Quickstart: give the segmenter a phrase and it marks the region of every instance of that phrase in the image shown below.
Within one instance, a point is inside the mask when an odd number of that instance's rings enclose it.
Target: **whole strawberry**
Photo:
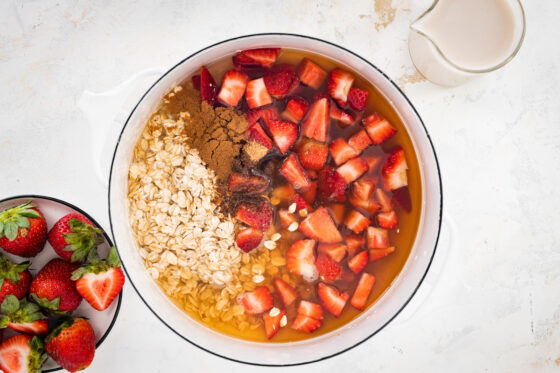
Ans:
[[[11,294],[15,296],[19,299],[25,297],[28,293],[31,281],[31,275],[28,269],[30,262],[26,262],[18,264],[9,261],[4,255],[0,254],[0,305],[6,296]]]
[[[91,250],[96,248],[98,243],[102,240],[101,233],[103,232],[99,229],[94,227],[92,222],[86,217],[77,213],[71,213],[58,220],[48,234],[48,240],[55,251],[61,258],[73,262],[83,262]]]
[[[47,354],[44,351],[44,345],[40,338],[22,334],[17,334],[7,339],[0,344],[0,371],[7,373],[41,373],[41,367],[47,358]]]
[[[76,264],[70,263],[58,258],[50,261],[41,269],[31,283],[30,291],[31,297],[41,307],[52,311],[64,313],[69,313],[73,311],[78,307],[82,300],[81,296],[76,289],[75,282],[71,280],[72,272],[80,267]]]
[[[0,215],[0,246],[6,251],[12,254],[24,257],[32,257],[38,254],[44,248],[47,238],[47,225],[42,213],[29,202],[4,211]]]
[[[71,318],[64,321],[49,333],[45,340],[45,348],[48,354],[63,368],[71,372],[75,372],[87,368],[91,363],[94,357],[95,351],[95,335],[93,329],[87,320],[80,318]]]

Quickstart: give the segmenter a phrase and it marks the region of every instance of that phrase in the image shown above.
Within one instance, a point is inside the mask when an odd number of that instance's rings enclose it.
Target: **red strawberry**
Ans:
[[[0,213],[0,247],[8,253],[24,257],[33,257],[43,250],[47,239],[47,228],[45,220],[41,211],[33,206],[30,201],[20,205],[4,211]]]
[[[259,123],[255,123],[247,130],[249,139],[251,139],[266,147],[267,149],[271,149],[272,147],[272,142]]]
[[[329,102],[327,98],[318,98],[311,106],[307,114],[301,124],[301,134],[309,138],[312,138],[320,142],[326,142],[330,123],[329,110]]]
[[[318,197],[321,202],[344,202],[346,199],[345,189],[346,191],[347,184],[340,174],[331,166],[326,166],[319,172],[318,183]]]
[[[237,232],[236,239],[236,244],[238,248],[247,253],[251,251],[259,246],[262,240],[264,235],[262,231],[256,228],[248,227],[250,228],[243,229]]]
[[[295,196],[296,192],[292,185],[290,184],[286,184],[278,186],[272,191],[272,197],[276,197],[279,201],[284,202],[292,201]]]
[[[19,299],[24,298],[28,293],[31,280],[31,275],[28,269],[30,264],[27,262],[17,264],[10,261],[1,254],[0,255],[0,304],[2,303],[7,295],[13,295]]]
[[[276,108],[272,107],[268,108],[262,108],[250,110],[247,114],[247,121],[249,126],[251,127],[261,119],[267,127],[271,120],[281,120],[281,119]]]
[[[364,245],[364,239],[362,235],[348,234],[344,237],[347,248],[348,253],[349,257],[354,255],[361,250]]]
[[[244,95],[248,80],[249,79],[247,75],[241,72],[234,70],[228,70],[225,74],[222,80],[222,84],[219,92],[217,97],[219,101],[223,104],[227,106],[237,106],[239,102]]]
[[[37,373],[41,372],[41,368],[48,355],[44,352],[43,343],[38,337],[22,334],[17,334],[7,339],[0,344],[0,371],[7,373]]]
[[[308,237],[317,241],[327,243],[336,243],[342,241],[342,237],[331,217],[328,211],[325,207],[320,207],[308,216],[299,226],[299,230]]]
[[[301,163],[304,168],[309,169],[316,170],[320,170],[326,162],[328,155],[328,150],[327,145],[313,140],[303,141],[303,142],[298,148],[298,155]]]
[[[349,202],[355,207],[359,209],[361,209],[365,211],[370,215],[376,212],[377,211],[381,208],[380,204],[378,203],[374,200],[370,198],[365,200],[357,198],[354,194],[353,194],[348,197]]]
[[[366,200],[370,199],[374,191],[375,187],[375,183],[373,180],[365,179],[361,179],[354,182],[353,185],[352,194],[357,198],[362,200]]]
[[[359,153],[353,148],[342,138],[338,138],[333,140],[329,146],[329,149],[336,165],[340,165],[349,160],[359,155]]]
[[[281,174],[292,184],[295,189],[304,189],[310,187],[311,181],[299,161],[297,156],[292,152],[284,161],[280,170],[280,174]]]
[[[241,52],[241,54],[255,61],[260,65],[264,67],[271,67],[276,61],[281,49],[279,48],[259,48],[257,49],[245,50]]]
[[[235,217],[242,222],[251,227],[266,231],[271,223],[273,215],[273,208],[269,201],[261,197],[250,201],[244,201],[238,204]]]
[[[247,83],[246,94],[246,99],[248,106],[252,109],[268,105],[272,103],[272,99],[267,90],[265,86],[263,78],[252,80]]]
[[[354,76],[347,72],[339,68],[335,68],[330,74],[327,83],[327,91],[332,98],[342,107],[346,105],[347,96],[352,85],[354,81]]]
[[[317,250],[319,254],[324,254],[328,256],[334,260],[339,263],[343,260],[346,255],[347,251],[346,245],[339,243],[330,244],[324,243],[320,243]]]
[[[310,187],[309,187],[305,189],[301,190],[301,195],[305,201],[309,204],[311,204],[315,201],[317,193],[317,181],[312,181]]]
[[[273,282],[276,290],[285,307],[287,307],[293,303],[297,299],[298,295],[297,291],[289,284],[280,278],[276,278]]]
[[[45,340],[45,348],[48,354],[63,368],[71,372],[75,372],[87,368],[91,363],[94,357],[96,340],[93,328],[86,319],[80,318],[72,318],[64,321],[49,333]]]
[[[47,317],[40,312],[40,307],[34,303],[28,302],[24,299],[20,300],[16,297],[12,295],[8,295],[2,303],[1,308],[3,315],[0,315],[0,328],[7,328],[23,333],[35,335],[40,335],[48,333],[48,324]]]
[[[369,258],[370,262],[374,262],[375,261],[383,258],[389,255],[395,251],[395,247],[392,247],[394,246],[383,249],[370,249],[369,252]]]
[[[193,75],[191,78],[192,83],[194,88],[198,90],[200,90],[201,83],[201,79],[200,75]]]
[[[342,267],[334,260],[328,256],[323,254],[319,254],[316,259],[315,264],[319,273],[319,277],[321,281],[328,283],[332,283],[340,279],[342,274]]]
[[[31,298],[39,305],[43,308],[59,312],[73,312],[80,304],[83,298],[76,289],[75,281],[71,280],[72,272],[78,268],[77,264],[70,263],[58,258],[52,260],[45,265],[31,282],[30,290]]]
[[[48,240],[55,251],[60,257],[68,261],[75,262],[81,262],[85,260],[90,252],[96,249],[97,245],[102,241],[102,230],[96,228],[90,220],[81,214],[77,213],[70,213],[59,219],[51,229],[48,234]]]
[[[282,97],[290,93],[299,84],[299,80],[292,66],[283,64],[285,65],[278,65],[265,72],[263,78],[267,89],[270,94],[275,97]]]
[[[377,222],[380,227],[387,229],[392,229],[397,227],[398,223],[397,215],[396,215],[395,211],[391,211],[389,212],[385,212],[379,213],[376,217]]]
[[[360,153],[373,143],[372,142],[365,130],[361,130],[351,136],[348,141],[348,144],[358,152],[358,154]]]
[[[344,180],[348,184],[357,179],[365,173],[368,169],[367,163],[360,157],[356,157],[348,161],[344,164],[338,167],[337,171]]]
[[[368,227],[367,232],[367,245],[369,249],[384,249],[389,247],[389,242],[388,231],[382,228],[372,227]]]
[[[392,201],[396,201],[398,205],[399,205],[407,212],[411,212],[412,210],[412,203],[409,190],[408,187],[403,187],[393,191],[392,196]]]
[[[292,202],[296,204],[296,211],[302,210],[305,209],[308,211],[311,211],[311,207],[309,204],[301,195],[297,194],[296,194]]]
[[[304,84],[316,90],[320,88],[324,81],[327,75],[327,73],[311,60],[304,58],[300,64],[297,71],[300,81]]]
[[[234,172],[229,176],[228,186],[228,190],[233,193],[254,194],[261,194],[265,192],[268,187],[270,183],[269,179],[265,177],[256,175],[245,174]]]
[[[291,122],[285,121],[271,121],[269,124],[269,130],[272,136],[276,146],[282,154],[285,154],[295,141],[298,135],[297,132],[298,129],[297,124]]]
[[[336,317],[340,316],[342,311],[345,306],[349,296],[346,292],[341,292],[336,288],[319,282],[318,287],[318,295],[322,303],[324,308],[330,313]]]
[[[260,63],[245,55],[240,53],[240,54],[235,55],[232,57],[232,61],[235,68],[240,70],[247,69],[251,69],[260,68],[262,67]]]
[[[263,313],[263,320],[264,322],[266,335],[269,340],[278,332],[282,325],[282,318],[286,316],[286,310],[277,310],[277,312],[273,312],[269,312]]]
[[[214,79],[210,73],[206,68],[207,67],[202,66],[200,72],[200,84],[201,100],[206,101],[211,105],[214,106],[216,102],[217,90],[217,86]]]
[[[320,327],[323,321],[306,316],[298,314],[294,320],[291,326],[292,329],[299,331],[310,333],[314,331]]]
[[[382,169],[382,182],[385,189],[390,190],[394,190],[408,185],[406,171],[408,168],[405,156],[403,149],[399,147],[392,151],[386,163]]]
[[[356,88],[351,88],[348,94],[348,102],[351,107],[355,110],[360,111],[364,110],[367,105],[367,101],[369,96],[369,92],[368,91]]]
[[[312,282],[316,280],[318,276],[318,272],[315,266],[315,253],[314,251],[316,242],[313,240],[298,240],[292,244],[286,254],[286,263],[288,270],[292,273],[300,275],[308,282]]]
[[[279,218],[280,220],[280,224],[282,228],[286,229],[293,223],[297,222],[297,220],[295,216],[287,210],[285,209],[281,209],[279,210],[278,211]]]
[[[273,299],[272,295],[267,287],[263,286],[257,288],[251,292],[247,292],[242,295],[240,299],[241,303],[244,307],[246,313],[251,314],[259,314],[263,312],[267,311],[273,307]]]
[[[327,205],[327,206],[330,211],[333,218],[336,224],[338,225],[342,224],[344,218],[345,212],[345,205],[342,203],[331,203]]]
[[[353,115],[352,114],[341,109],[336,105],[330,105],[330,110],[329,114],[330,118],[335,120],[339,122],[338,123],[339,127],[347,127],[352,124],[354,123],[355,119]]]
[[[296,123],[298,123],[303,118],[309,107],[309,103],[304,99],[300,97],[295,97],[290,99],[281,115],[283,119]]]
[[[356,234],[360,233],[368,227],[371,221],[364,216],[359,212],[353,209],[347,216],[345,220],[345,225]]]
[[[350,259],[348,261],[348,266],[352,272],[356,273],[357,274],[361,272],[364,269],[368,262],[368,251],[364,250],[354,256]]]
[[[397,131],[388,121],[380,116],[376,112],[363,119],[363,124],[366,128],[367,132],[373,143],[373,144],[378,145],[394,135]]]
[[[378,188],[375,190],[376,199],[379,203],[381,206],[381,211],[386,212],[392,211],[393,207],[390,199],[387,195],[382,189]]]
[[[364,272],[360,278],[355,291],[351,300],[350,303],[352,306],[360,310],[362,310],[367,302],[367,300],[370,294],[375,282],[375,277],[372,275]]]
[[[374,172],[381,163],[383,157],[379,156],[366,155],[362,157],[364,158],[364,159],[368,165],[369,169],[370,172]]]
[[[323,312],[322,307],[318,304],[309,301],[303,300],[302,300],[299,305],[297,313],[300,315],[309,317],[313,318],[317,320],[322,320],[323,318]]]

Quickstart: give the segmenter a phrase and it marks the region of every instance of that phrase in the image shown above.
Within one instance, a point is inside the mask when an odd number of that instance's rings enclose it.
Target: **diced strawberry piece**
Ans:
[[[322,320],[323,318],[323,310],[322,308],[319,304],[311,302],[306,300],[302,300],[299,305],[297,313],[301,315],[313,318],[317,320]]]
[[[379,226],[386,229],[393,229],[397,227],[398,223],[398,219],[396,214],[394,210],[389,212],[382,212],[378,214],[377,213],[376,219]]]
[[[277,187],[272,191],[272,197],[274,197],[281,201],[285,202],[293,200],[295,196],[296,192],[292,185],[290,184],[285,184]]]
[[[367,101],[369,96],[369,92],[368,91],[356,88],[351,88],[348,94],[348,102],[350,106],[355,110],[360,111],[364,110],[367,105]]]
[[[245,312],[249,314],[259,314],[268,310],[273,307],[273,299],[272,295],[267,287],[262,286],[257,288],[253,291],[244,293],[240,298],[241,304],[245,307]]]
[[[310,108],[301,125],[301,135],[314,139],[320,142],[326,142],[330,122],[329,113],[329,102],[327,98],[320,98],[313,103]]]
[[[202,66],[200,72],[200,86],[201,98],[203,101],[207,101],[210,105],[214,106],[216,102],[216,96],[218,88],[215,81],[210,73],[206,68],[207,67]]]
[[[363,157],[366,162],[367,163],[369,168],[369,172],[374,172],[381,163],[383,157],[379,156],[364,155]]]
[[[303,198],[308,204],[312,204],[315,201],[317,193],[317,181],[312,181],[310,187],[309,187],[300,191],[300,193]]]
[[[348,184],[357,179],[365,173],[368,169],[367,163],[362,159],[359,156],[348,161],[337,169],[337,171],[344,180]]]
[[[311,140],[304,141],[298,147],[298,155],[301,163],[304,168],[309,169],[316,170],[320,170],[326,162],[328,155],[328,149],[326,144]]]
[[[345,225],[356,234],[360,233],[368,227],[371,221],[364,216],[359,212],[353,209],[347,216],[345,220]]]
[[[276,278],[274,281],[274,286],[281,300],[285,307],[287,307],[293,303],[297,299],[298,295],[297,291],[289,284],[280,278]]]
[[[308,171],[307,169],[308,175],[311,179],[316,180],[318,177],[318,172],[315,170],[308,169]]]
[[[314,331],[320,327],[323,321],[306,316],[302,315],[297,315],[293,322],[291,326],[292,329],[299,331],[310,333]]]
[[[336,224],[338,225],[342,224],[344,218],[345,212],[345,205],[342,203],[331,203],[327,205],[327,206],[330,211],[333,218]]]
[[[247,75],[241,72],[234,70],[227,71],[222,80],[222,84],[219,92],[217,97],[220,102],[225,105],[233,107],[237,105],[243,96],[245,92],[246,86],[249,79]],[[201,94],[202,92],[203,84],[202,75],[201,76]]]
[[[382,189],[378,188],[377,188],[375,192],[377,203],[378,201],[381,206],[381,211],[384,212],[388,212],[393,210],[393,207],[390,199],[387,195]]]
[[[339,122],[338,123],[339,127],[341,127],[345,128],[354,123],[355,119],[353,115],[341,109],[336,105],[330,105],[330,110],[329,114],[330,118],[335,120]]]
[[[247,83],[246,94],[246,99],[248,106],[252,109],[268,105],[272,103],[272,99],[267,90],[262,77],[258,79],[252,80]]]
[[[292,122],[297,123],[303,118],[309,107],[309,103],[304,99],[300,97],[294,97],[289,100],[284,110],[281,115],[283,119],[288,120]]]
[[[281,119],[276,108],[272,107],[267,108],[261,108],[250,110],[247,114],[247,121],[250,127],[257,123],[261,119],[267,127],[272,120],[281,120]]]
[[[358,154],[360,153],[373,143],[372,142],[365,130],[361,130],[351,136],[348,141],[348,144],[358,152]]]
[[[281,327],[281,320],[286,314],[286,310],[279,310],[279,312],[273,316],[270,315],[270,312],[263,313],[263,319],[267,338],[270,339],[276,334]]]
[[[348,300],[349,296],[346,292],[341,292],[336,288],[319,282],[318,287],[318,295],[322,303],[324,308],[330,313],[336,317],[340,316]]]
[[[233,193],[256,194],[261,194],[265,192],[268,187],[270,182],[268,178],[262,176],[256,175],[245,174],[234,172],[229,176],[228,190]]]
[[[304,189],[310,187],[311,181],[303,168],[300,163],[297,156],[292,152],[285,160],[282,165],[280,172],[294,187],[296,189]]]
[[[339,263],[343,260],[346,255],[347,251],[346,245],[339,243],[330,244],[324,243],[319,243],[317,250],[319,254],[323,254],[328,256],[335,261]]]
[[[376,113],[370,115],[363,119],[363,123],[366,128],[367,132],[373,143],[373,144],[378,145],[394,135],[397,131],[388,121],[380,116]]]
[[[365,200],[357,198],[354,194],[353,194],[348,197],[348,201],[355,207],[362,210],[366,211],[367,213],[371,215],[377,211],[381,208],[381,205],[374,200],[370,198]]]
[[[332,98],[342,107],[346,105],[347,96],[352,85],[354,81],[354,76],[351,74],[341,69],[335,68],[330,74],[327,83],[327,91]]]
[[[191,79],[192,81],[193,87],[198,90],[200,90],[201,82],[201,78],[199,74],[195,75],[193,75]]]
[[[281,209],[277,211],[279,216],[281,226],[282,228],[287,229],[292,223],[297,222],[297,220],[295,216],[287,210],[285,209]]]
[[[259,48],[257,49],[245,50],[241,52],[241,54],[255,61],[260,65],[264,67],[271,67],[276,61],[281,49],[279,48]]]
[[[239,231],[236,236],[236,244],[238,248],[247,253],[251,251],[259,246],[264,236],[263,232],[255,228],[250,227]]]
[[[327,75],[325,71],[316,64],[310,60],[305,57],[300,64],[298,68],[297,73],[301,82],[306,85],[316,90],[320,88],[324,81]]]
[[[273,208],[269,201],[263,198],[251,201],[244,201],[238,204],[235,217],[242,222],[248,225],[248,226],[266,231],[270,225],[273,215]]]
[[[308,282],[314,282],[318,277],[318,271],[315,265],[315,247],[316,241],[312,240],[299,240],[294,242],[288,250],[286,254],[286,263],[288,270],[292,273],[300,275]]]
[[[375,277],[372,275],[367,273],[363,273],[358,283],[354,293],[350,302],[352,306],[360,310],[362,310],[367,302],[367,300],[370,294],[375,282]]]
[[[346,196],[345,192],[347,185],[345,181],[339,173],[331,166],[326,166],[319,172],[318,183],[318,197],[321,202],[343,202],[346,200]]]
[[[232,59],[233,64],[236,69],[251,69],[260,68],[262,67],[260,63],[249,57],[240,53],[238,54],[233,56]]]
[[[272,142],[259,123],[256,123],[253,125],[247,130],[249,139],[251,139],[266,147],[267,149],[271,149],[272,147]]]
[[[357,253],[363,249],[365,241],[362,235],[348,234],[346,234],[344,238],[347,247],[348,257],[352,257]]]
[[[334,260],[328,256],[324,254],[319,254],[315,262],[315,265],[319,273],[319,277],[321,281],[328,283],[332,283],[340,279],[342,274],[342,267]]]
[[[408,185],[406,171],[408,168],[403,148],[400,147],[392,151],[386,163],[382,169],[382,182],[385,189],[390,190],[394,190]]]
[[[302,210],[303,209],[307,209],[305,210],[309,211],[311,210],[311,206],[309,204],[300,194],[296,194],[292,202],[296,204],[296,211]]]
[[[395,251],[395,248],[396,247],[392,246],[387,248],[381,249],[370,249],[369,252],[369,258],[370,262],[374,262],[375,261],[383,258],[391,254]]]
[[[269,130],[272,136],[276,146],[282,154],[285,154],[295,141],[297,137],[297,124],[291,122],[285,121],[271,121],[269,124]]]
[[[396,201],[398,205],[400,205],[405,211],[410,212],[411,212],[412,208],[412,203],[408,187],[403,187],[393,191],[392,200]]]
[[[283,64],[285,65],[278,65],[265,72],[264,77],[264,82],[269,93],[270,94],[275,97],[282,97],[290,93],[298,84],[299,80],[292,66]]]
[[[367,245],[369,249],[384,249],[389,247],[389,242],[388,231],[382,228],[372,227],[368,227],[367,232]]]
[[[353,182],[352,192],[355,197],[362,200],[367,200],[371,198],[373,193],[375,189],[375,181],[368,179],[361,179]]]
[[[329,146],[329,149],[336,165],[340,165],[349,160],[359,155],[359,153],[353,148],[342,138],[338,138],[333,140]]]
[[[361,272],[366,266],[368,262],[368,251],[364,250],[354,256],[350,259],[348,261],[348,266],[353,272],[357,274]]]
[[[299,226],[299,230],[308,237],[317,241],[327,243],[336,243],[342,241],[342,237],[331,217],[328,211],[325,207],[320,207],[308,216]]]

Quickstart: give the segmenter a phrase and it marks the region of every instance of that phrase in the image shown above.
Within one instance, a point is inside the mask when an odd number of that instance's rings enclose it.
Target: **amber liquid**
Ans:
[[[365,271],[375,276],[376,281],[366,307],[363,311],[356,310],[348,302],[340,317],[336,318],[325,311],[323,325],[313,333],[304,333],[291,329],[290,325],[296,314],[299,301],[294,302],[288,309],[288,325],[280,329],[271,341],[266,338],[263,326],[253,329],[240,330],[235,326],[224,323],[204,324],[219,332],[246,340],[261,342],[291,342],[315,337],[332,331],[348,323],[374,304],[392,284],[406,263],[415,240],[420,219],[422,187],[418,162],[411,139],[395,109],[378,90],[358,73],[326,57],[299,50],[283,49],[276,63],[286,63],[297,67],[304,57],[311,59],[328,72],[338,66],[350,72],[356,77],[354,87],[368,90],[370,94],[365,115],[376,112],[387,119],[398,130],[397,134],[379,146],[370,146],[362,155],[385,155],[396,146],[400,146],[404,149],[408,166],[408,186],[412,207],[410,213],[394,202],[399,221],[398,228],[389,231],[390,245],[396,247],[395,252],[385,258],[368,264]],[[219,84],[224,73],[233,67],[229,56],[206,66]],[[297,278],[297,289],[301,297],[320,304],[316,293],[316,283],[310,285]],[[341,137],[347,139],[361,128],[359,123],[343,129],[332,121],[330,129],[330,139]],[[278,242],[279,246],[276,250],[286,251],[294,240],[305,238],[300,232],[291,233],[281,229],[276,221],[275,229],[283,234],[283,238]],[[357,274],[353,279],[334,282],[334,286],[348,293],[351,297],[359,279]],[[302,85],[292,94],[301,96],[312,102],[315,91]],[[346,227],[339,225],[339,229],[342,234],[351,233]],[[281,102],[278,106],[278,111],[283,112],[285,103]],[[346,213],[353,209],[352,205],[345,203]],[[279,176],[273,183],[286,183]],[[379,174],[379,167],[375,174],[368,174],[374,176]],[[325,91],[323,87],[316,92]],[[276,298],[275,304],[280,304]],[[190,315],[197,319],[196,315]]]

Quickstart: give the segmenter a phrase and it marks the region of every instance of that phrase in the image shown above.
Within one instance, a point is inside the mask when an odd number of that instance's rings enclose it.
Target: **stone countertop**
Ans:
[[[443,237],[433,268],[409,308],[379,334],[353,350],[323,362],[290,369],[294,372],[365,372],[452,371],[463,372],[560,371],[560,228],[560,194],[556,190],[560,169],[554,162],[560,160],[560,29],[556,25],[560,2],[553,0],[524,0],[529,26],[520,54],[507,67],[457,88],[442,88],[425,81],[414,69],[407,51],[408,25],[429,6],[430,0],[282,1],[77,1],[71,0],[19,1],[5,0],[0,5],[0,198],[17,194],[34,193],[58,197],[78,205],[108,227],[106,188],[93,171],[91,135],[86,119],[75,103],[85,89],[96,92],[110,89],[138,71],[155,66],[171,66],[189,54],[215,42],[235,36],[261,32],[287,32],[305,34],[336,42],[373,62],[397,82],[413,102],[427,126],[439,158],[443,180],[445,217]],[[267,369],[237,364],[212,356],[181,340],[157,320],[127,283],[121,314],[112,332],[100,348],[88,372],[260,372]],[[446,241],[451,221],[457,226],[453,242]]]

